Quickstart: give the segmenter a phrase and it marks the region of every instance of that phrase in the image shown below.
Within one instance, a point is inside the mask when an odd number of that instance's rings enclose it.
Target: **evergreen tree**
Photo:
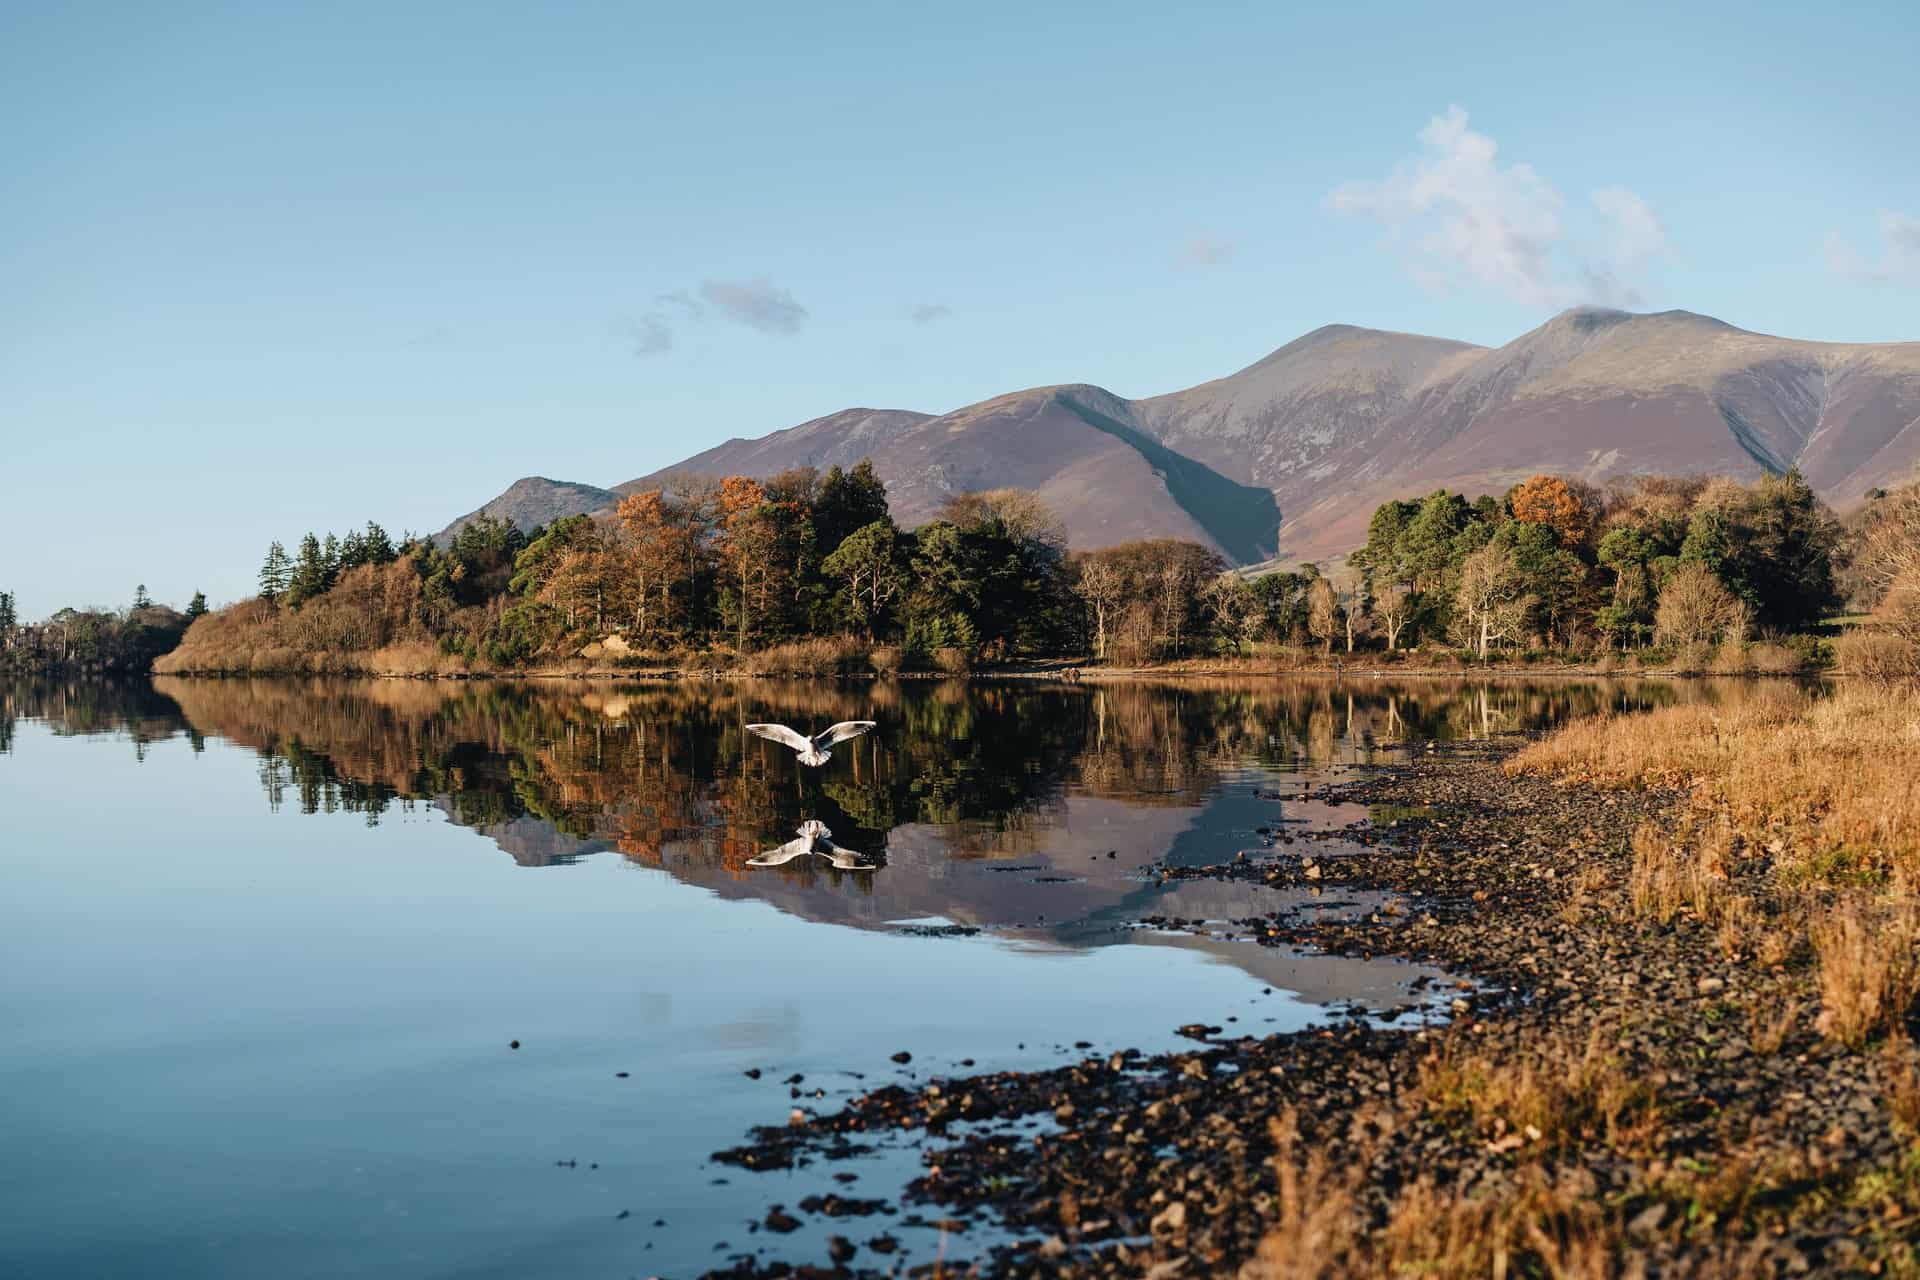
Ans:
[[[868,459],[863,459],[850,471],[844,471],[837,465],[830,469],[820,484],[813,511],[813,520],[816,550],[822,560],[831,555],[848,536],[872,524],[889,518],[885,487]]]
[[[132,607],[137,611],[152,607],[152,601],[145,584],[141,583],[137,585]]]
[[[337,579],[342,566],[341,541],[330,531],[324,540],[321,555],[324,574],[325,587],[329,589]]]
[[[293,607],[321,594],[328,588],[328,568],[320,541],[314,533],[310,532],[303,537],[299,553],[292,570],[291,579],[285,593],[285,603]]]
[[[275,539],[270,546],[259,575],[260,597],[270,603],[278,601],[287,591],[292,579],[293,565],[282,543]]]
[[[188,619],[193,620],[205,615],[210,611],[203,591],[196,590],[193,595],[185,612]]]
[[[0,592],[0,648],[10,645],[12,636],[17,624],[17,616],[15,598],[12,592]]]
[[[368,521],[362,540],[362,553],[366,564],[381,565],[393,562],[398,556],[394,543],[385,530],[376,522]]]

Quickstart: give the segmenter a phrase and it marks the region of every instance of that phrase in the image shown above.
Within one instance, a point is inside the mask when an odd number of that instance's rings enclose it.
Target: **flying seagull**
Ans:
[[[775,724],[749,724],[745,726],[747,732],[788,746],[797,752],[801,764],[815,767],[823,765],[830,759],[832,746],[870,731],[876,727],[876,721],[849,721],[836,724],[811,738],[806,737],[785,725]]]
[[[811,819],[802,823],[798,830],[797,838],[748,861],[747,866],[770,867],[783,865],[807,854],[828,858],[834,867],[842,870],[875,871],[878,864],[861,861],[858,853],[832,843],[829,829],[821,822]]]

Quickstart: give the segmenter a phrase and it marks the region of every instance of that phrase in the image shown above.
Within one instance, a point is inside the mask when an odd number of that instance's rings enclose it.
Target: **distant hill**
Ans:
[[[456,519],[435,537],[443,542],[464,525],[482,516],[509,521],[525,531],[567,516],[595,511],[617,503],[620,494],[590,485],[531,476],[516,481],[506,490],[480,507]]]
[[[753,440],[736,439],[612,490],[527,478],[480,509],[527,525],[609,506],[620,496],[683,473],[771,475],[790,466],[846,464],[871,456],[902,524],[924,523],[954,493],[1006,485],[1036,490],[1059,512],[1076,547],[1094,547],[1149,536],[1183,537],[1210,544],[1236,562],[1337,555],[1363,542],[1367,519],[1379,501],[1444,488],[1497,493],[1536,471],[1559,472],[1598,482],[1620,474],[1708,472],[1747,477],[1798,466],[1820,493],[1841,508],[1920,473],[1920,344],[1829,344],[1759,335],[1683,310],[1646,315],[1576,307],[1500,348],[1338,324],[1315,330],[1229,377],[1168,394],[1132,401],[1083,383],[1018,391],[936,416],[902,410],[849,409]]]

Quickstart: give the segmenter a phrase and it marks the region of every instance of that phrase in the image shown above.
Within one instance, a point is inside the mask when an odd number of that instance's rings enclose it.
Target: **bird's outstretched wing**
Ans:
[[[814,737],[813,742],[818,746],[829,747],[838,743],[864,734],[874,729],[878,723],[873,721],[849,721],[835,724]]]
[[[878,869],[878,864],[864,861],[861,854],[828,841],[822,841],[820,847],[817,851],[829,857],[833,866],[840,870],[873,871]]]
[[[744,725],[746,732],[783,744],[797,751],[807,751],[812,744],[808,739],[789,727],[779,724],[756,723]]]
[[[800,837],[749,860],[747,865],[757,867],[770,867],[779,866],[806,855],[812,851],[814,843],[811,837]]]

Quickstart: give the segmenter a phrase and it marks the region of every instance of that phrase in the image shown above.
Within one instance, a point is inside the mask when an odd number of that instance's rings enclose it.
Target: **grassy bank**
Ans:
[[[1794,693],[1728,708],[1674,706],[1638,716],[1584,721],[1518,754],[1507,768],[1605,787],[1675,787],[1686,797],[1673,825],[1642,825],[1633,835],[1632,899],[1637,913],[1665,922],[1684,912],[1721,928],[1731,949],[1790,955],[1797,938],[1809,938],[1818,963],[1824,1029],[1855,1046],[1877,1032],[1902,1033],[1920,981],[1920,905],[1920,696],[1911,685],[1853,684],[1825,697]]]

